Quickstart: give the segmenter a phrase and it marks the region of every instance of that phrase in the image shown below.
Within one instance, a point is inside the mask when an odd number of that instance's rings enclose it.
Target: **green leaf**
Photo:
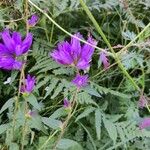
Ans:
[[[102,118],[101,113],[99,109],[96,109],[95,114],[95,126],[98,140],[100,140],[101,130],[101,125],[102,121],[101,120]]]
[[[98,97],[101,97],[101,95],[94,89],[89,86],[86,86],[84,89],[85,91],[91,95]]]
[[[30,104],[35,108],[38,110],[41,110],[41,107],[37,100],[37,98],[32,94],[28,95],[30,96],[25,97]]]
[[[107,120],[104,118],[103,117],[103,122],[106,129],[110,137],[113,141],[114,145],[115,145],[117,137],[117,130],[114,124],[115,123],[110,122],[112,121]]]
[[[77,94],[79,95],[76,97],[78,97],[77,100],[78,100],[80,104],[94,104],[96,107],[97,105],[93,100],[90,95],[86,92],[83,91]]]
[[[63,116],[67,115],[67,111],[63,108],[60,108],[56,110],[50,117],[51,118],[55,118],[53,119],[60,118],[62,116]]]
[[[47,132],[42,122],[42,118],[38,115],[37,115],[33,117],[29,120],[29,124],[30,128],[32,128],[36,129],[40,131],[40,130],[47,134]]]
[[[53,79],[50,84],[51,85],[47,86],[46,95],[45,93],[44,100],[48,95],[52,94],[51,93],[54,89],[59,81],[57,78],[53,78]]]
[[[98,89],[96,90],[100,92],[98,93],[105,93],[105,94],[109,93],[116,96],[124,98],[131,99],[131,95],[129,95],[116,91],[110,89],[105,87],[100,86],[97,84],[93,82],[91,82],[92,89],[93,88]]]
[[[59,83],[57,87],[54,92],[54,93],[51,97],[51,99],[54,99],[63,89],[64,85],[61,83]]]
[[[10,107],[12,107],[12,106],[14,102],[14,98],[12,98],[7,101],[6,102],[3,106],[0,111],[0,114],[4,111]]]
[[[19,145],[16,143],[11,143],[9,147],[9,150],[19,150]]]
[[[57,147],[58,148],[62,150],[83,150],[80,144],[75,141],[68,139],[61,139],[58,144]]]
[[[62,122],[58,120],[52,118],[42,117],[42,121],[43,123],[51,128],[56,129],[60,129],[62,125]]]
[[[7,130],[9,126],[9,124],[3,124],[1,125],[0,126],[0,134],[1,134]]]
[[[90,106],[91,107],[87,107],[84,111],[84,112],[79,115],[76,119],[75,121],[79,121],[78,120],[87,116],[95,110],[95,108]]]

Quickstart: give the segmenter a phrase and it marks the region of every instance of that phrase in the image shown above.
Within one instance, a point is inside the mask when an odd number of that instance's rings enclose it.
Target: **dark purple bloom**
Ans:
[[[21,35],[19,32],[13,32],[11,36],[9,30],[4,30],[1,34],[1,35],[3,42],[4,43],[0,43],[0,68],[4,69],[9,70],[15,69],[20,70],[22,66],[23,62],[19,60],[18,61],[18,57],[28,52],[29,49],[32,43],[32,36],[29,32],[28,34],[23,41]]]
[[[28,94],[32,92],[35,86],[36,81],[35,76],[31,77],[28,73],[26,80],[25,78],[25,82],[23,86],[22,87],[21,91],[24,93],[28,93]]]
[[[79,40],[75,38],[76,37],[82,39],[83,38],[81,34],[79,33],[78,33],[74,35],[75,37],[72,37],[70,43],[66,41],[59,43],[57,49],[55,50],[50,54],[55,61],[61,64],[66,65],[71,65],[75,66],[79,69],[83,69],[82,70],[86,69],[90,66],[90,62],[93,54],[94,52],[94,48],[91,46],[87,44],[85,44],[82,46]],[[97,45],[97,42],[90,36],[89,35],[87,42],[95,46]]]
[[[146,98],[144,97],[146,96],[141,95],[139,100],[138,105],[140,108],[144,108],[146,106],[147,102]]]
[[[80,74],[76,75],[76,76],[72,81],[72,83],[78,87],[79,88],[86,86],[88,81],[88,75],[78,75]]]
[[[139,125],[140,129],[144,129],[145,128],[150,127],[150,118],[146,118],[144,119],[143,119],[141,123]]]
[[[28,21],[29,26],[33,27],[34,26],[36,25],[39,19],[39,17],[35,14],[34,13]]]
[[[70,102],[66,99],[64,99],[63,103],[64,101],[64,106],[63,104],[64,108],[67,108],[71,106]]]
[[[106,53],[102,51],[100,54],[99,60],[103,63],[105,71],[107,68],[108,70],[109,65],[110,65],[109,61],[107,57],[108,57]]]

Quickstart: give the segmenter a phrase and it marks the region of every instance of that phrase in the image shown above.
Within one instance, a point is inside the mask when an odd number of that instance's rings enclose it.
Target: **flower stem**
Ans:
[[[65,132],[66,126],[67,128],[68,123],[72,116],[72,113],[73,115],[75,110],[73,110],[74,107],[76,102],[77,96],[77,94],[79,90],[77,87],[77,90],[75,92],[71,106],[71,108],[70,112],[69,112],[67,117],[66,118],[65,122],[63,124],[60,135],[59,136],[52,150],[56,150],[57,146],[59,142],[62,138]]]
[[[60,130],[56,130],[53,134],[49,136],[49,137],[45,142],[38,150],[42,150],[47,144],[55,134],[58,134],[56,133]]]

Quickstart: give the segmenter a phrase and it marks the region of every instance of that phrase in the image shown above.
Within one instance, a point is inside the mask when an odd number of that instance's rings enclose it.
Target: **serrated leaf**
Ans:
[[[46,135],[47,133],[47,132],[42,122],[42,118],[38,115],[37,115],[33,117],[29,120],[29,124],[30,128],[32,128],[36,129],[40,131],[40,130],[44,132]]]
[[[47,86],[46,95],[45,93],[44,99],[49,95],[50,95],[52,91],[53,91],[57,84],[59,80],[55,78],[51,81],[51,82],[49,86]]]
[[[41,107],[37,100],[37,98],[32,94],[30,94],[30,95],[26,97],[27,101],[35,108],[38,110],[41,110]]]
[[[116,143],[117,135],[117,130],[114,124],[115,123],[110,122],[112,121],[107,120],[104,118],[103,117],[103,122],[106,129],[110,137],[113,141],[114,145]]]
[[[64,108],[60,108],[56,110],[50,117],[51,118],[55,118],[53,119],[60,118],[62,116],[68,115],[67,114],[67,113]]]
[[[83,92],[78,93],[77,99],[80,104],[94,104],[96,107],[97,105],[93,100],[90,95],[86,92],[82,91]]]
[[[12,107],[12,106],[14,102],[14,98],[12,98],[7,101],[6,102],[2,107],[0,111],[0,114],[4,111],[10,107]]]
[[[95,108],[93,107],[87,107],[84,111],[84,112],[79,115],[76,119],[75,122],[82,118],[86,117],[87,116],[95,110]]]
[[[101,97],[101,95],[94,89],[89,86],[86,86],[84,89],[85,91],[91,95],[98,97]]]
[[[51,128],[56,129],[60,129],[61,125],[62,127],[62,122],[53,118],[42,117],[42,121],[43,123]]]
[[[59,83],[57,87],[54,92],[54,93],[51,97],[51,99],[54,99],[63,89],[64,85],[61,83]]]

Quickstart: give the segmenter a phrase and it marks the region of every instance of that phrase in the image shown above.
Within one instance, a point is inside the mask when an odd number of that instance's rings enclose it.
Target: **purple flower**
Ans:
[[[20,70],[24,62],[23,62],[19,60],[18,61],[18,57],[23,55],[23,54],[27,53],[32,43],[32,34],[30,33],[26,36],[24,40],[22,40],[21,34],[18,32],[13,32],[11,36],[9,30],[5,29],[1,34],[1,38],[2,36],[3,43],[0,43],[0,68],[8,70],[14,70],[12,69]]]
[[[71,106],[70,102],[66,99],[64,99],[63,103],[64,101],[64,106],[63,104],[64,108],[67,108]]]
[[[28,93],[28,94],[32,92],[35,86],[35,82],[36,82],[35,76],[31,77],[28,73],[26,80],[25,78],[25,82],[21,89],[22,93]]]
[[[139,100],[138,105],[140,108],[144,108],[146,106],[147,102],[146,98],[144,97],[146,96],[141,95]]]
[[[57,62],[64,65],[71,65],[75,66],[79,69],[83,69],[82,70],[89,68],[87,67],[90,67],[90,63],[92,56],[94,52],[94,48],[91,46],[87,44],[85,44],[82,46],[79,40],[75,38],[76,37],[82,39],[83,38],[81,34],[79,33],[78,33],[74,35],[75,37],[72,37],[70,43],[66,41],[59,43],[57,49],[55,50],[50,54],[53,59]],[[97,42],[90,36],[89,35],[87,42],[95,46],[97,45]]]
[[[29,26],[33,27],[34,26],[36,25],[39,19],[39,17],[35,14],[33,15],[32,15],[30,19],[28,21]]]
[[[107,54],[106,53],[102,51],[100,54],[99,59],[103,64],[104,65],[104,69],[107,70],[110,64],[108,58],[107,59]]]
[[[145,128],[150,127],[150,118],[146,118],[144,119],[143,119],[141,123],[139,125],[140,129],[144,129]]]
[[[79,88],[86,86],[88,81],[88,75],[78,75],[80,74],[76,75],[76,76],[72,81],[72,83],[78,87]]]

